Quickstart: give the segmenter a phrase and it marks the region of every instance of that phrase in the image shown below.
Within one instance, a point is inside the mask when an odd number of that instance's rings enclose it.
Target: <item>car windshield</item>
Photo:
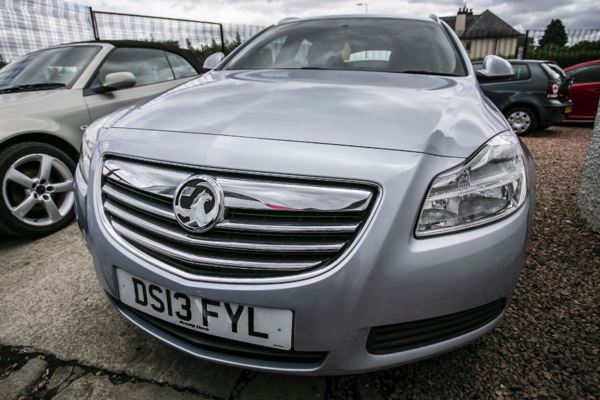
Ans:
[[[351,70],[414,73],[465,76],[465,68],[455,47],[442,26],[432,21],[384,18],[337,18],[291,22],[272,27],[255,38],[241,49],[223,68],[227,70],[274,69],[306,69]]]
[[[14,61],[0,70],[0,91],[17,90],[46,89],[69,86],[98,50],[99,46],[73,46],[48,49],[29,54]]]

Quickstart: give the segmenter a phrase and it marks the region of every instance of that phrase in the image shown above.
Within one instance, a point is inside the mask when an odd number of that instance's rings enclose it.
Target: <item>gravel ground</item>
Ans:
[[[397,399],[431,398],[508,399],[534,398],[589,399],[600,398],[600,308],[598,289],[600,281],[600,235],[593,233],[578,219],[575,208],[575,198],[591,134],[590,127],[553,127],[525,139],[536,161],[538,178],[538,198],[534,229],[527,262],[522,272],[511,304],[504,320],[494,331],[468,346],[432,359],[388,370],[353,376],[292,380],[288,377],[242,371],[229,399],[252,398],[251,393],[263,398],[265,388],[284,385],[287,389],[277,393],[281,399],[295,398],[360,399],[390,398]],[[89,379],[84,384],[97,388],[99,394],[110,386],[142,388],[155,394],[172,386],[170,382],[155,383],[110,370],[81,364],[76,360],[60,360],[53,355],[33,349],[4,346],[0,342],[0,378],[5,378],[33,357],[44,357],[48,364],[48,369],[30,396],[39,399],[51,399],[57,394],[57,389],[52,389],[51,381],[71,367],[80,372],[75,375]],[[175,397],[200,392],[174,386],[178,391]]]

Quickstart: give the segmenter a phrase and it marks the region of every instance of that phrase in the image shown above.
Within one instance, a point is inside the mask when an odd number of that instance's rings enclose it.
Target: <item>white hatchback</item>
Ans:
[[[31,53],[11,63],[0,70],[0,198],[0,233],[28,237],[38,237],[54,232],[68,223],[73,215],[73,172],[78,158],[83,130],[94,120],[119,108],[163,92],[198,75],[202,70],[194,56],[188,51],[148,42],[111,41],[70,44],[50,48]]]

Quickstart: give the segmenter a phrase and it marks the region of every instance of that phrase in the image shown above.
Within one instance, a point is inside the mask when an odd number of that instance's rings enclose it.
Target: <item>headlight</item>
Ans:
[[[79,169],[85,181],[87,182],[89,173],[91,158],[96,145],[99,133],[103,127],[109,127],[134,108],[137,106],[132,105],[131,106],[125,107],[111,113],[95,121],[87,127],[83,135],[82,140],[79,163]]]
[[[95,121],[87,127],[83,135],[82,139],[79,163],[79,169],[85,181],[87,182],[89,173],[91,158],[97,142],[98,135],[107,118],[105,117]]]
[[[466,164],[437,176],[433,181],[422,208],[415,233],[418,238],[462,230],[481,225],[507,216],[513,213],[524,203],[527,193],[527,186],[524,153],[514,133],[506,132],[497,135],[487,142]]]

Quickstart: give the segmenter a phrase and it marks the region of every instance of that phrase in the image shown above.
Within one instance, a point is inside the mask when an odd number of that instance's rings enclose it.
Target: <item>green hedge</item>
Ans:
[[[526,57],[527,59],[550,60],[556,61],[561,67],[567,67],[582,62],[600,59],[600,42],[597,41],[593,42],[584,41],[572,46],[568,47],[548,46],[532,49],[527,52]]]

